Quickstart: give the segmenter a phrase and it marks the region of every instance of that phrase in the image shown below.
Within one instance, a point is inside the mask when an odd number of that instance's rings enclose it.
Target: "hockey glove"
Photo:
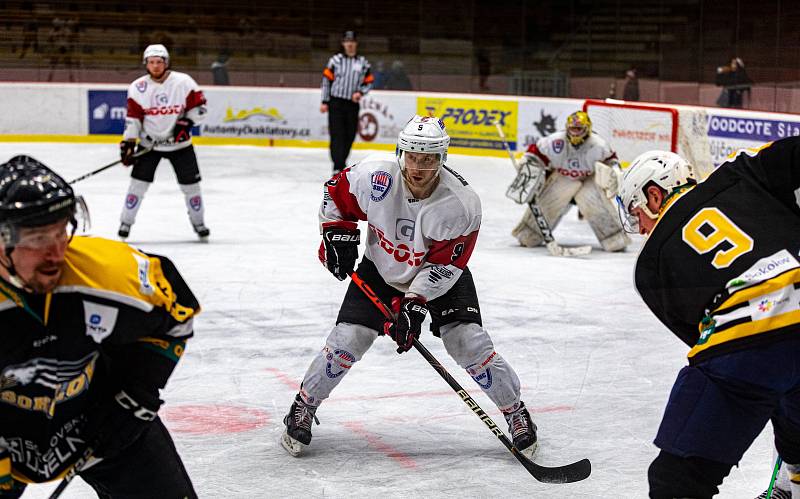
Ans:
[[[187,118],[179,118],[176,122],[173,131],[174,142],[179,143],[187,141],[191,138],[191,130],[194,125],[193,121]]]
[[[123,165],[128,166],[135,164],[135,159],[133,157],[135,151],[136,145],[135,141],[131,140],[124,140],[120,142],[120,155],[121,161]]]
[[[398,345],[397,353],[402,353],[411,349],[413,345],[414,339],[419,338],[421,331],[421,327],[428,312],[425,298],[417,296],[413,297],[393,298],[392,303],[392,308],[397,314],[395,322],[387,321],[384,324],[384,333],[391,337]]]
[[[344,280],[354,270],[356,261],[358,257],[358,245],[360,241],[360,232],[355,222],[346,222],[342,221],[323,224],[323,239],[319,249],[318,257],[324,266],[340,281]]]
[[[122,390],[112,398],[101,402],[90,415],[87,425],[88,440],[94,443],[94,453],[96,457],[110,458],[119,454],[129,446],[137,441],[157,416],[157,412],[162,400],[151,401],[146,405],[135,399],[126,391]]]

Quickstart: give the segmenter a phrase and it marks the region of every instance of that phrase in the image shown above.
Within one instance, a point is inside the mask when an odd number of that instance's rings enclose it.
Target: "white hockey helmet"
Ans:
[[[438,117],[424,117],[416,114],[405,126],[399,135],[396,150],[396,155],[402,169],[404,166],[403,151],[431,154],[439,154],[439,159],[437,169],[446,163],[447,154],[450,138],[446,132],[444,123]]]
[[[641,208],[646,215],[652,219],[656,219],[659,216],[647,207],[647,195],[646,190],[649,185],[654,184],[670,194],[675,188],[688,184],[697,184],[697,179],[692,166],[680,156],[674,153],[666,151],[653,150],[644,153],[636,157],[624,173],[618,198],[623,211],[627,216],[635,208]]]
[[[160,44],[152,44],[147,46],[143,54],[143,64],[146,64],[148,57],[159,57],[163,58],[166,64],[169,65],[169,54],[167,49],[164,45]]]

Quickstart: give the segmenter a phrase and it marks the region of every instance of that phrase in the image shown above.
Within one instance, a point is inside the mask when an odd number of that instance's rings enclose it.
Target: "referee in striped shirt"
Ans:
[[[370,71],[370,65],[365,57],[357,54],[357,41],[354,31],[345,31],[342,40],[343,51],[332,56],[324,69],[321,88],[322,94],[321,113],[329,113],[328,118],[330,141],[330,153],[333,164],[333,173],[336,174],[346,167],[346,161],[357,131],[360,99],[371,89],[374,78]]]

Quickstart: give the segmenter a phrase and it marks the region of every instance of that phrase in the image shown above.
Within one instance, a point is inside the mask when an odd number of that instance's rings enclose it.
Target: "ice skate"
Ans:
[[[130,231],[131,225],[123,222],[120,226],[118,230],[118,235],[121,240],[124,240],[128,238]]]
[[[210,234],[210,230],[203,224],[201,223],[196,225],[192,225],[194,230],[198,236],[201,242],[207,242],[208,238]]]
[[[532,419],[523,402],[520,402],[520,407],[515,411],[503,414],[509,426],[509,433],[511,434],[514,446],[519,450],[530,460],[538,449],[537,428]]]
[[[788,490],[775,486],[772,491],[772,495],[770,497],[773,499],[792,499],[792,495],[790,490]],[[766,489],[760,495],[755,498],[757,499],[765,499],[768,497]]]
[[[317,407],[307,405],[298,394],[288,413],[284,418],[284,422],[286,429],[282,435],[281,440],[281,444],[291,455],[296,457],[300,455],[305,447],[309,445],[312,437],[311,430],[312,420],[315,420],[315,414]]]

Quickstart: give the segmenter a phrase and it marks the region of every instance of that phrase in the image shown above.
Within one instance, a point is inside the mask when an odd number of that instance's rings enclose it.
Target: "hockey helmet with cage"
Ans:
[[[579,146],[591,135],[592,123],[587,113],[583,111],[576,111],[567,117],[565,128],[567,137],[570,142],[573,146]]]
[[[19,228],[38,227],[47,225],[63,220],[68,220],[71,227],[70,234],[74,234],[76,227],[81,224],[83,229],[88,228],[89,220],[88,211],[81,196],[76,196],[68,183],[44,164],[29,156],[19,155],[0,165],[0,244],[11,249],[19,243]]]
[[[639,207],[650,219],[654,220],[658,218],[658,214],[648,208],[647,188],[651,185],[657,186],[669,194],[675,189],[688,184],[697,184],[697,179],[693,167],[679,155],[668,151],[651,150],[636,157],[624,173],[618,198],[623,215],[630,219],[631,211]]]
[[[143,54],[143,64],[147,64],[147,59],[150,57],[160,57],[164,59],[165,64],[169,65],[169,54],[167,48],[162,44],[152,44],[147,46]]]
[[[428,117],[416,115],[407,122],[407,123],[399,135],[396,150],[396,156],[402,169],[405,169],[405,161],[403,152],[412,152],[438,155],[437,169],[446,163],[448,146],[449,148],[450,138],[446,132],[444,124],[441,119],[432,116]]]

